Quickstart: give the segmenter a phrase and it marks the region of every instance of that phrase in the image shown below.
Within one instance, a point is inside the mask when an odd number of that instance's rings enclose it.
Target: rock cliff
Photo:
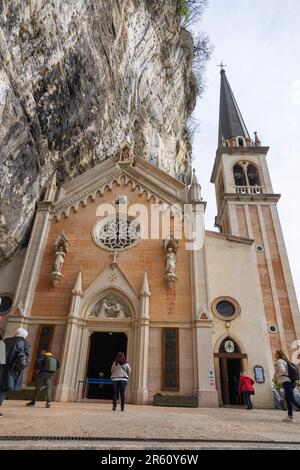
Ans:
[[[60,183],[75,176],[115,153],[124,140],[129,139],[133,144],[135,154],[141,155],[170,174],[184,180],[189,178],[190,168],[185,142],[186,119],[195,106],[197,87],[192,71],[193,45],[191,35],[181,28],[176,13],[176,0],[3,0],[0,4],[0,122],[0,263],[10,258],[26,240],[34,214],[35,206],[55,169]]]

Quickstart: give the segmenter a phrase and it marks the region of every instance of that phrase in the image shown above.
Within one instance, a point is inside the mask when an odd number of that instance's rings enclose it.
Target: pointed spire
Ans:
[[[55,171],[52,177],[50,182],[47,186],[46,193],[44,199],[45,201],[49,201],[54,202],[56,193],[57,185],[56,171]]]
[[[82,275],[81,271],[79,271],[75,285],[73,290],[72,291],[73,294],[76,295],[82,296],[83,295],[82,288]]]
[[[219,117],[219,146],[223,145],[222,144],[222,139],[228,140],[232,138],[235,138],[240,136],[245,138],[251,140],[249,134],[242,116],[229,83],[226,76],[225,70],[222,67],[221,72],[220,106]]]
[[[195,169],[193,169],[193,173],[190,190],[191,201],[194,202],[200,202],[201,200],[201,187],[198,181],[196,176]]]
[[[149,286],[148,278],[146,269],[144,272],[144,274],[142,288],[141,287],[140,295],[143,297],[149,297],[151,294]]]
[[[257,134],[259,134],[255,131],[254,133],[255,137],[255,145],[256,147],[260,147],[261,146],[261,142]]]

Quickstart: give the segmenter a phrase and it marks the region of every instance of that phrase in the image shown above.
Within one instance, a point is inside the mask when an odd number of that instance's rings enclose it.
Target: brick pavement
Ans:
[[[296,423],[284,423],[280,421],[285,416],[285,412],[273,410],[254,410],[249,412],[243,409],[174,408],[128,405],[124,414],[119,411],[111,412],[111,403],[54,403],[50,409],[46,409],[43,402],[39,402],[35,407],[26,407],[23,401],[7,400],[1,410],[4,415],[0,420],[0,436],[50,436],[96,438],[104,438],[106,441],[66,441],[53,441],[49,440],[37,441],[0,441],[0,449],[12,448],[17,449],[41,448],[45,449],[66,448],[119,449],[160,449],[237,448],[300,448],[300,413],[295,413]]]

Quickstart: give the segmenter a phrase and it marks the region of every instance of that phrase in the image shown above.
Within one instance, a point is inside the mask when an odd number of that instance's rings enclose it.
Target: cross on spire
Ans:
[[[224,62],[222,60],[221,63],[218,65],[217,66],[218,68],[219,66],[221,71],[224,70],[225,66],[226,67],[228,66],[222,63]]]

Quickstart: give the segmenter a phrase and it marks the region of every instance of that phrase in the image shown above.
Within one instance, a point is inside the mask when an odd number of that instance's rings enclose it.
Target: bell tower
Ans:
[[[258,268],[261,288],[268,328],[266,333],[269,337],[272,353],[277,349],[282,349],[292,354],[296,348],[295,339],[300,339],[300,315],[277,208],[277,204],[280,198],[280,194],[274,193],[270,177],[266,158],[269,148],[262,145],[255,131],[253,140],[250,136],[223,68],[221,68],[221,79],[218,146],[211,178],[211,182],[215,184],[217,207],[216,225],[222,233],[230,234],[254,240],[253,249],[253,256]]]

